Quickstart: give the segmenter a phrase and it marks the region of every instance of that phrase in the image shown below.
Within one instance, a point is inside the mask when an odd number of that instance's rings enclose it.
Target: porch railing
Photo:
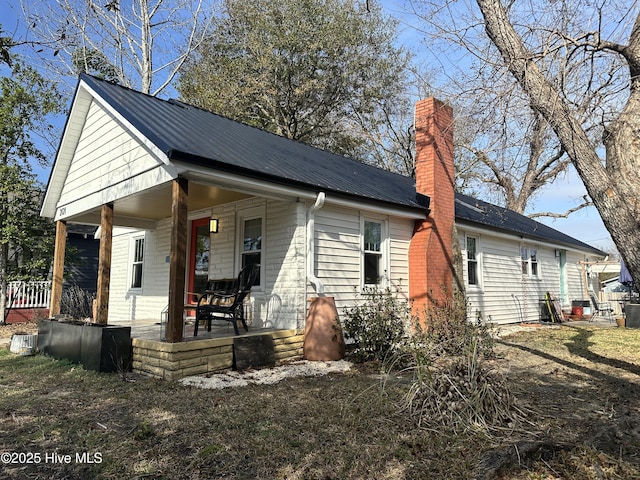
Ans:
[[[12,309],[29,308],[47,308],[50,306],[51,292],[51,281],[13,281],[8,283],[7,288],[7,307]]]

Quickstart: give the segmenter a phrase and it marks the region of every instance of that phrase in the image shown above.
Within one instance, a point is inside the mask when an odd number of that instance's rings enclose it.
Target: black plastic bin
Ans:
[[[132,354],[131,333],[131,327],[125,326],[90,324],[79,324],[60,322],[53,320],[44,320],[39,323],[38,332],[38,348],[40,352],[56,359],[63,359],[82,364],[85,369],[102,372],[130,371]]]
[[[640,328],[640,304],[634,304],[630,303],[625,305],[625,327],[630,328]]]

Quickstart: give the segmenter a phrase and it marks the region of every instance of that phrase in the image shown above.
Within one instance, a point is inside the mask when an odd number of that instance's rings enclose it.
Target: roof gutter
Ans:
[[[169,151],[169,158],[176,167],[178,174],[191,179],[197,178],[201,181],[212,182],[227,189],[241,189],[254,195],[263,195],[270,194],[277,198],[287,198],[294,200],[298,198],[315,199],[318,189],[328,190],[326,186],[304,184],[293,180],[272,176],[238,167],[236,168],[213,160],[190,156],[176,151]],[[333,205],[362,209],[377,213],[412,219],[424,219],[426,208],[428,215],[429,197],[423,196],[416,198],[415,205],[405,205],[343,192],[329,192],[330,197],[327,201]]]
[[[308,209],[307,218],[307,277],[309,282],[313,285],[314,289],[319,296],[324,296],[324,285],[320,279],[315,274],[315,221],[315,212],[324,206],[325,199],[325,192],[319,192],[313,206]]]

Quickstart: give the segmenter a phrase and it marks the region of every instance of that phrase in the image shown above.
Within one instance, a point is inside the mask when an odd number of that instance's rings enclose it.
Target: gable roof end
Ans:
[[[414,179],[390,172],[253,127],[175,100],[163,100],[83,74],[80,78],[107,103],[118,110],[119,114],[147,138],[171,160],[184,162],[313,191],[325,191],[344,196],[424,211],[428,206],[428,196],[416,195]]]

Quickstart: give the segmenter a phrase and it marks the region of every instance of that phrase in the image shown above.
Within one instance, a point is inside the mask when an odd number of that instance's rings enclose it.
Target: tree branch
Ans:
[[[570,209],[563,213],[542,212],[534,213],[527,216],[530,218],[538,218],[542,217],[557,218],[568,218],[570,214],[582,209],[593,205],[593,203],[586,194],[583,198],[584,202],[579,205]]]

